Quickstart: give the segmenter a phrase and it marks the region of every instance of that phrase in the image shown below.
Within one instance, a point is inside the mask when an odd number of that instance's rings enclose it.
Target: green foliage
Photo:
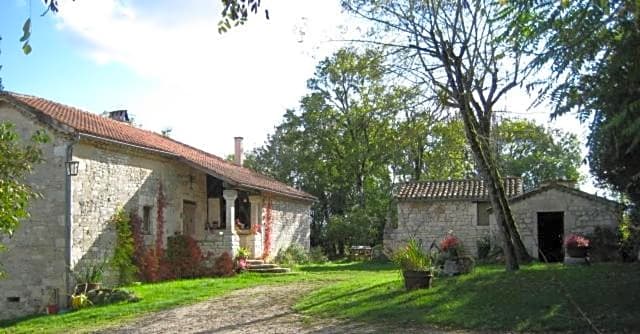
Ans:
[[[122,208],[118,208],[111,222],[114,223],[117,237],[113,255],[110,262],[111,267],[115,269],[118,274],[118,283],[121,285],[126,285],[134,281],[138,272],[138,270],[134,263],[134,239],[131,227],[131,221],[129,216]]]
[[[76,284],[102,283],[102,279],[105,271],[106,261],[98,263],[92,263],[84,264],[82,269],[78,270],[72,270],[71,272],[75,280]]]
[[[433,270],[434,258],[435,254],[423,250],[421,243],[414,238],[410,238],[405,247],[402,247],[393,252],[390,259],[399,266],[404,271],[429,271]]]
[[[222,18],[218,24],[218,33],[225,33],[230,29],[239,25],[243,25],[247,22],[250,13],[256,15],[262,1],[258,0],[220,0],[223,8],[221,14]],[[269,15],[268,10],[265,10],[265,18],[269,20]]]
[[[38,130],[32,135],[29,144],[22,143],[20,136],[17,132],[14,125],[8,122],[0,122],[0,240],[4,234],[11,236],[18,227],[21,220],[29,217],[28,207],[31,200],[41,197],[39,193],[35,192],[24,180],[33,170],[33,166],[42,161],[41,145],[48,142],[49,138],[43,130]],[[3,278],[2,266],[0,262],[0,278]],[[5,248],[0,244],[0,252]]]
[[[485,236],[483,237],[478,239],[477,241],[478,259],[483,260],[488,258],[491,250],[491,243],[490,238],[489,236]]]
[[[611,228],[598,226],[594,230],[594,231],[586,236],[590,241],[589,257],[594,261],[612,261],[620,259],[620,246],[619,237],[616,230]]]
[[[29,217],[28,208],[28,202],[32,199],[39,197],[38,193],[32,190],[31,187],[24,182],[25,177],[33,171],[33,165],[42,162],[42,154],[40,145],[49,141],[48,137],[44,131],[40,130],[34,133],[29,144],[23,144],[13,124],[6,122],[0,122],[0,234],[5,234],[12,235],[21,220]]]
[[[527,120],[512,120],[506,119],[498,124],[496,131],[499,163],[503,175],[522,176],[525,189],[531,189],[544,181],[561,179],[578,181],[580,177],[579,168],[582,160],[580,152],[580,143],[576,135],[563,132],[557,129],[548,129]]]
[[[246,259],[250,256],[250,252],[248,248],[244,247],[240,247],[238,250],[237,258]]]
[[[286,249],[280,249],[275,259],[275,262],[282,265],[289,266],[308,263],[309,261],[309,256],[306,250],[300,245],[294,243]]]
[[[346,239],[361,238],[355,233],[367,229],[365,244],[373,244],[382,239],[382,228],[389,205],[392,181],[389,172],[389,167],[396,155],[395,144],[397,137],[394,127],[397,114],[402,109],[412,93],[405,88],[388,84],[385,80],[387,73],[383,65],[384,58],[380,52],[372,50],[362,51],[343,49],[321,62],[317,67],[315,76],[307,82],[311,92],[302,98],[299,110],[287,110],[282,122],[264,145],[248,155],[247,165],[286,183],[292,184],[314,195],[319,199],[312,209],[312,245],[322,244],[328,252],[342,254],[346,245],[336,230],[350,232]],[[350,225],[371,224],[366,228]],[[358,212],[355,219],[350,219],[354,211]],[[340,221],[331,221],[333,216],[339,217]],[[326,236],[337,236],[333,240]]]
[[[637,158],[640,153],[640,96],[637,92],[640,88],[640,65],[638,61],[640,40],[640,7],[635,0],[601,1],[579,0],[573,1],[532,3],[524,0],[510,2],[503,11],[517,14],[517,19],[513,20],[510,38],[516,46],[535,56],[531,66],[536,69],[551,67],[551,80],[537,80],[530,89],[536,89],[540,100],[551,100],[555,116],[577,110],[579,119],[585,121],[591,118],[588,159],[591,172],[605,187],[610,185],[616,190],[627,194],[636,205],[640,204],[640,163]]]
[[[312,247],[310,250],[308,255],[310,264],[311,263],[320,264],[328,262],[329,260],[324,251],[321,247]]]
[[[623,216],[623,220],[619,226],[620,246],[621,255],[625,261],[634,261],[638,259],[637,257],[640,251],[640,213],[636,206],[632,206],[629,211]]]

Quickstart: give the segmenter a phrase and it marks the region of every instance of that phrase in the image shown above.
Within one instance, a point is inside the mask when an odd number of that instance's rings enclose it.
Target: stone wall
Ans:
[[[538,257],[537,222],[537,213],[542,212],[564,212],[564,236],[573,233],[588,234],[597,226],[616,228],[620,221],[622,214],[621,209],[613,203],[602,200],[596,200],[568,192],[555,189],[550,189],[511,204],[513,215],[526,248],[532,256]],[[491,219],[491,232],[496,242],[500,241],[494,215]]]
[[[271,257],[276,256],[279,250],[284,249],[295,243],[301,245],[304,249],[309,250],[310,246],[310,224],[311,220],[310,213],[310,202],[300,201],[279,197],[272,197],[272,238],[270,252]],[[267,207],[268,197],[263,197],[263,204],[262,217],[264,223]]]
[[[144,206],[151,206],[151,231],[144,239],[147,244],[153,243],[156,235],[157,221],[159,183],[162,182],[166,201],[164,212],[164,245],[166,245],[166,237],[183,231],[182,221],[183,200],[196,203],[195,224],[195,239],[205,239],[206,205],[206,179],[205,174],[186,165],[160,155],[147,153],[141,150],[97,141],[83,140],[74,147],[74,159],[80,162],[78,175],[73,178],[72,214],[73,220],[72,237],[72,269],[79,271],[111,258],[116,238],[115,227],[111,220],[117,208],[122,207],[128,212],[134,211],[142,218]],[[109,271],[105,279],[107,283],[115,283],[115,275]]]
[[[450,231],[461,240],[466,250],[469,255],[477,256],[477,240],[489,234],[489,226],[477,226],[477,204],[470,201],[453,200],[449,201],[404,201],[398,203],[398,220],[397,229],[389,224],[385,227],[383,244],[385,249],[394,250],[403,245],[413,236],[421,241],[424,249],[428,250],[434,241],[439,243]]]
[[[14,124],[22,139],[27,142],[36,129],[45,129],[50,138],[50,142],[42,146],[44,162],[35,166],[33,172],[26,180],[34,189],[42,194],[43,198],[31,200],[29,210],[31,217],[22,221],[12,238],[0,236],[0,242],[7,247],[6,251],[0,253],[0,259],[6,278],[0,280],[0,320],[41,312],[48,303],[56,301],[51,298],[54,291],[58,292],[61,304],[64,305],[66,288],[65,265],[66,236],[65,217],[65,180],[66,176],[65,169],[66,153],[69,140],[63,135],[26,114],[20,113],[0,101],[0,121],[8,121]]]

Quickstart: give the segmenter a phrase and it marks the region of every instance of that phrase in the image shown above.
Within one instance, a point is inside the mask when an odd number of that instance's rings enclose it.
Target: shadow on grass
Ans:
[[[312,314],[348,318],[359,321],[402,324],[406,323],[486,330],[544,331],[555,330],[587,331],[591,329],[574,305],[572,299],[599,329],[616,332],[632,331],[640,327],[640,304],[635,301],[640,294],[640,265],[604,264],[591,266],[567,267],[560,265],[533,264],[516,273],[508,273],[496,267],[484,267],[469,275],[435,279],[434,288],[407,292],[403,290],[401,280],[387,277],[382,279],[364,278],[357,282],[343,282],[319,291],[306,298],[297,309]]]

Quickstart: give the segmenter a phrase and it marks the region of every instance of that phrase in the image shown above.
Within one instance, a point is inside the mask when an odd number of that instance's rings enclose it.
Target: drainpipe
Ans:
[[[71,293],[71,275],[72,243],[72,222],[73,224],[72,215],[72,187],[71,176],[66,174],[66,165],[64,169],[65,177],[65,231],[66,237],[65,248],[65,277],[66,293],[67,295]],[[76,136],[67,144],[66,155],[66,161],[71,161],[73,157],[73,145],[78,142],[78,136]]]

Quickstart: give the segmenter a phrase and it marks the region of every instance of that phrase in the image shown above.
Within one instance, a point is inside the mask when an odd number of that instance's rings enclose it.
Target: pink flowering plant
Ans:
[[[582,236],[575,234],[570,234],[565,238],[564,243],[565,247],[568,248],[588,248],[590,244],[590,240]]]

